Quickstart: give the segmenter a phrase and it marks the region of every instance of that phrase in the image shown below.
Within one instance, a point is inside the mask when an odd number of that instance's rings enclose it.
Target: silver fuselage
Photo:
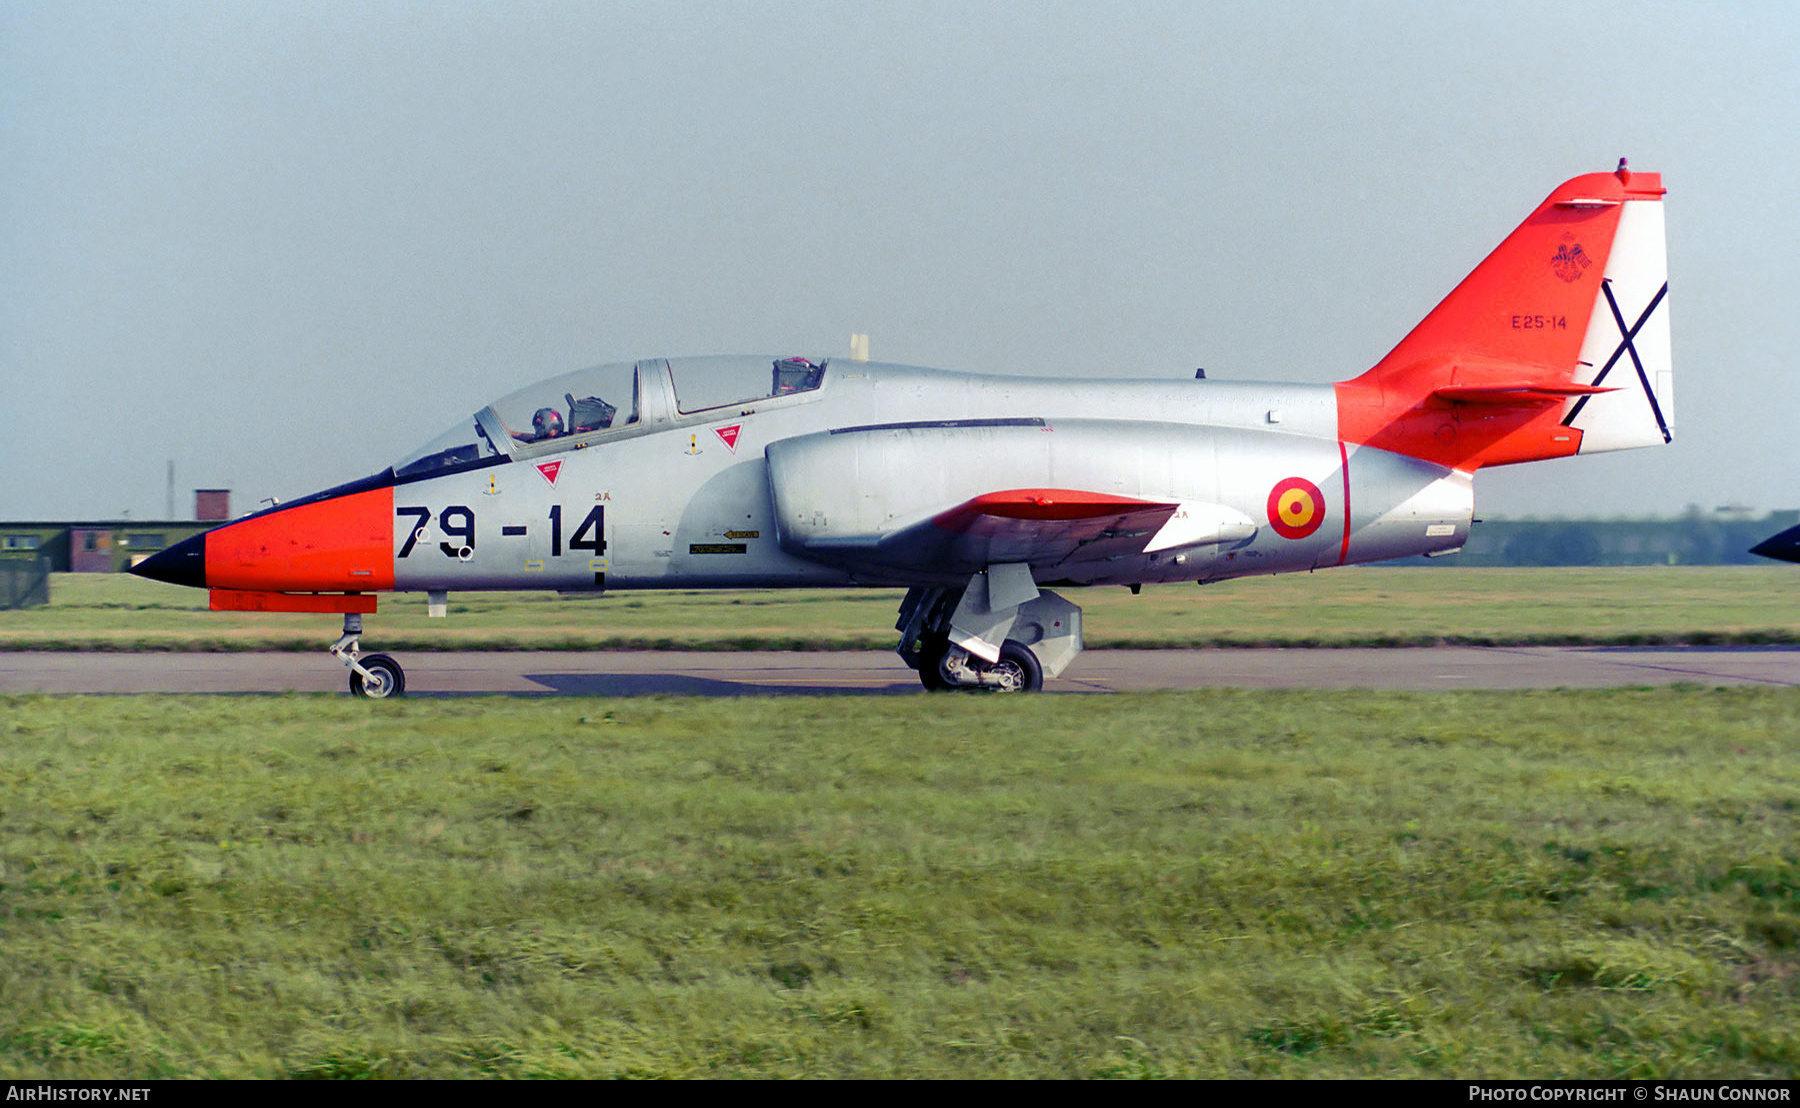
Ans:
[[[719,363],[722,358],[636,362],[630,421],[607,429],[533,443],[506,441],[481,466],[437,476],[401,468],[394,489],[396,590],[553,589],[930,585],[960,582],[984,566],[958,563],[914,564],[883,545],[884,536],[908,533],[968,499],[1002,489],[1076,490],[1185,505],[1231,523],[1182,544],[1146,551],[1144,542],[1089,545],[1028,561],[1038,583],[1113,584],[1215,580],[1451,551],[1466,541],[1473,505],[1470,475],[1402,455],[1340,442],[1334,386],[982,376],[878,363],[832,361],[811,390],[685,412],[678,397],[684,365]],[[1322,499],[1322,516],[1298,538],[1278,533],[1271,490],[1290,478],[1312,483]]]

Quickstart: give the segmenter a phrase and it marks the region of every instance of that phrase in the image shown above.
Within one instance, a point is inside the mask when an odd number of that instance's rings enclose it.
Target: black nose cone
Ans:
[[[206,587],[205,565],[206,561],[206,533],[191,537],[154,555],[131,567],[129,572],[163,582],[200,588]]]
[[[1779,533],[1751,548],[1751,553],[1779,560],[1794,562],[1800,562],[1800,527],[1793,527]]]

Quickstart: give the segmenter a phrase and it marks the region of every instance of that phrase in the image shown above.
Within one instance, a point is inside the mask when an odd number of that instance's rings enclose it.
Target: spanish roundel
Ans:
[[[1303,478],[1290,477],[1276,484],[1269,495],[1267,503],[1267,515],[1271,525],[1279,536],[1289,539],[1303,539],[1314,533],[1323,521],[1325,514],[1325,503],[1318,486]]]

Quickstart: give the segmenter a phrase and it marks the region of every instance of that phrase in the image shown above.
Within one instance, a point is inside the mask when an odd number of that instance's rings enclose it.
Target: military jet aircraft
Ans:
[[[443,615],[450,590],[901,587],[899,653],[927,689],[1035,690],[1068,667],[1082,647],[1081,609],[1047,587],[1213,581],[1452,552],[1463,546],[1473,519],[1472,476],[1481,468],[1669,442],[1672,393],[1661,177],[1620,166],[1562,184],[1375,367],[1337,385],[988,376],[869,362],[776,357],[655,358],[589,368],[522,389],[484,408],[378,474],[237,519],[148,558],[135,573],[209,590],[212,609],[343,613],[343,634],[329,650],[349,667],[351,691],[370,698],[401,694],[405,675],[391,656],[361,653],[362,619],[383,591],[426,592],[430,614]]]

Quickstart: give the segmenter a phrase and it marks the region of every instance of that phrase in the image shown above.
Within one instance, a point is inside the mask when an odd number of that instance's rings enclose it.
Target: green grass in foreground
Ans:
[[[0,724],[0,1077],[874,1077],[1800,1077],[1800,692],[1674,689],[1490,694],[1208,692],[1087,698],[476,699],[372,703],[329,697],[5,698]]]
[[[1151,587],[1135,598],[1122,588],[1069,589],[1065,595],[1085,609],[1084,626],[1089,647],[1322,646],[1508,644],[1790,643],[1800,641],[1800,570],[1771,566],[1512,569],[1353,568],[1219,583]],[[566,597],[551,593],[453,593],[449,619],[429,620],[422,595],[383,596],[379,614],[367,618],[366,647],[373,650],[546,649],[891,649],[899,590],[789,590],[785,591],[616,592],[599,597]],[[0,650],[320,650],[338,634],[337,616],[209,612],[206,593],[127,576],[64,574],[53,579],[50,607],[0,614]]]

